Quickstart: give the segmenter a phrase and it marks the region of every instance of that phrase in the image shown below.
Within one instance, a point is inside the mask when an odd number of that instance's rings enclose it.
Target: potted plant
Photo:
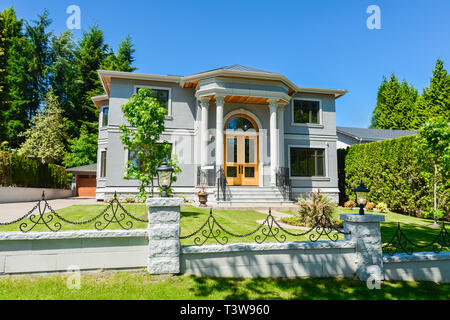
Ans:
[[[207,200],[208,196],[205,186],[202,186],[198,192],[198,197],[200,205],[206,207]]]

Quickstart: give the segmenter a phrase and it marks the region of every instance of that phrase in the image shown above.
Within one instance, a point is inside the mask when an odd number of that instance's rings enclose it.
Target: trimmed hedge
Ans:
[[[0,151],[0,186],[32,187],[41,188],[48,188],[65,189],[70,188],[68,176],[65,167],[53,164],[43,164],[39,161],[35,159],[30,159],[13,152]]]
[[[348,199],[356,199],[353,190],[362,181],[370,190],[369,201],[377,203],[385,202],[390,210],[399,213],[421,216],[433,206],[433,199],[432,172],[427,172],[420,168],[417,159],[413,151],[413,146],[416,136],[409,136],[400,138],[350,146],[347,150],[345,158],[345,181],[339,184],[345,188],[345,193]],[[441,201],[440,207],[448,212],[450,208],[450,200],[448,196]]]

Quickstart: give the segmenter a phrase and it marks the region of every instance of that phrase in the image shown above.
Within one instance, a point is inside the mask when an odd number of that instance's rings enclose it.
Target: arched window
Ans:
[[[225,129],[228,131],[237,131],[250,132],[254,132],[258,131],[257,128],[252,121],[244,117],[238,116],[239,117],[232,118],[227,124]]]

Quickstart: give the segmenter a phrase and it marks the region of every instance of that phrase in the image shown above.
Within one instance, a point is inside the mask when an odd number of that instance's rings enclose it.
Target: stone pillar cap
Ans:
[[[356,214],[340,214],[340,219],[347,222],[366,223],[377,222],[381,222],[385,221],[385,216],[383,215],[369,214],[362,215]]]
[[[173,207],[180,206],[184,204],[184,200],[185,199],[176,197],[174,198],[150,198],[146,200],[146,205],[149,207]]]

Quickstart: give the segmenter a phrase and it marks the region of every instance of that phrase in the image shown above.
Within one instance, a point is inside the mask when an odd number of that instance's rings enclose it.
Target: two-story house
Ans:
[[[93,102],[100,109],[96,199],[107,199],[116,191],[120,195],[137,194],[138,181],[124,178],[127,162],[133,159],[133,150],[126,150],[120,140],[121,132],[117,126],[126,122],[120,107],[141,88],[151,88],[157,99],[169,109],[162,138],[172,144],[172,153],[176,155],[182,171],[173,187],[175,193],[194,199],[198,185],[207,184],[210,195],[208,202],[218,201],[227,204],[283,203],[286,199],[286,185],[291,191],[291,199],[318,189],[337,200],[338,194],[335,100],[346,94],[346,90],[315,88],[297,86],[283,75],[239,65],[234,65],[185,76],[167,76],[109,71],[98,72],[105,91],[104,95],[93,97]]]

